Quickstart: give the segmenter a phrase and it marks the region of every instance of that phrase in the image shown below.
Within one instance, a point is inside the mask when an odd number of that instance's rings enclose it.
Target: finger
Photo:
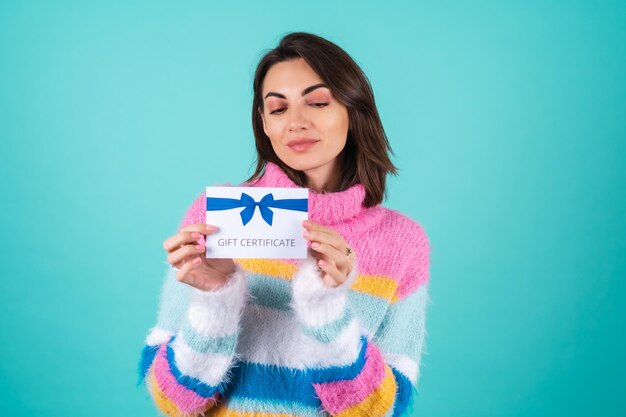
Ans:
[[[190,224],[183,227],[178,231],[181,232],[199,232],[205,234],[209,233],[213,233],[217,231],[217,227],[214,225],[209,225],[204,223],[201,223],[197,224]]]
[[[326,236],[331,240],[328,241],[339,247],[343,244],[345,244],[345,240],[342,235],[335,230],[331,228],[321,225],[317,223],[311,222],[311,227],[305,227],[309,233],[314,233],[321,237]]]
[[[335,232],[331,234],[320,230],[308,230],[303,233],[303,237],[312,242],[318,242],[328,244],[333,246],[339,250],[343,247],[346,246],[345,241],[339,234]]]
[[[215,233],[218,229],[214,226],[209,226],[202,224],[197,224],[195,225],[189,225],[185,227],[178,233],[165,240],[162,245],[166,251],[171,252],[177,249],[181,246],[187,244],[198,242],[205,245],[204,235]]]
[[[186,245],[193,243],[205,244],[204,235],[198,232],[179,232],[179,233],[167,239],[163,242],[163,246],[166,251],[170,253]]]
[[[315,241],[311,245],[311,249],[317,253],[322,255],[321,258],[327,260],[327,261],[331,260],[336,264],[340,264],[344,261],[344,257],[347,262],[347,257],[339,250],[335,247],[329,244]]]
[[[194,256],[199,256],[204,257],[205,255],[206,247],[203,245],[190,245],[185,245],[174,251],[169,254],[167,258],[168,263],[174,265],[180,269],[179,263],[184,262],[188,258]]]
[[[335,250],[335,248],[327,246],[312,244],[312,250],[318,251],[322,255],[318,259],[318,266],[327,264],[339,271],[339,276],[342,280],[349,275],[353,268],[353,263],[351,259],[340,252]]]
[[[347,246],[344,237],[335,230],[317,223],[307,220],[303,222],[303,225],[308,232],[316,234],[322,240],[324,236],[328,236],[329,240],[327,241],[339,249],[343,246]]]
[[[176,279],[181,282],[183,282],[193,286],[197,285],[195,275],[189,273],[194,269],[202,263],[202,259],[200,257],[196,257],[191,260],[185,263],[179,270],[176,275]]]
[[[343,283],[347,276],[342,272],[332,263],[327,262],[323,260],[319,260],[318,265],[324,273],[323,278],[327,286],[335,287]]]
[[[315,231],[331,234],[338,233],[333,229],[329,228],[320,224],[309,220],[305,220],[302,224],[305,229]]]

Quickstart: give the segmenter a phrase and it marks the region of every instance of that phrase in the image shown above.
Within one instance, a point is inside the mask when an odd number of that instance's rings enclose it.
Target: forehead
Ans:
[[[262,93],[264,97],[267,92],[278,92],[286,95],[291,94],[296,94],[299,96],[306,87],[323,82],[319,76],[308,64],[304,59],[299,58],[292,60],[286,61],[275,64],[268,70],[263,83],[263,89]]]

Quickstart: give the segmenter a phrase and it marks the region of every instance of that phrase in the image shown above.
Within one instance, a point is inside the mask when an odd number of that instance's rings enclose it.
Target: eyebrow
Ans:
[[[320,83],[313,85],[306,88],[302,91],[301,95],[304,96],[317,89],[320,88],[324,87],[325,88],[330,88],[324,83]],[[265,95],[264,99],[270,96],[278,97],[279,98],[286,99],[286,97],[282,94],[275,92],[269,92]]]

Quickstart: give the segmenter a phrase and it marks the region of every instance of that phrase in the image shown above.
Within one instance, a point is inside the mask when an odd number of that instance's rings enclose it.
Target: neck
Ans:
[[[339,166],[341,166],[341,162],[336,157],[334,160],[324,165],[307,170],[304,171],[307,177],[307,188],[317,192],[334,192],[338,190],[340,183]]]
[[[343,191],[334,191],[326,193],[317,192],[310,188],[309,197],[309,218],[314,221],[328,226],[346,221],[361,213],[366,208],[362,205],[365,197],[365,189],[362,184],[358,183]],[[278,165],[269,162],[266,165],[264,175],[253,183],[244,183],[244,186],[248,186],[290,188],[298,187]]]

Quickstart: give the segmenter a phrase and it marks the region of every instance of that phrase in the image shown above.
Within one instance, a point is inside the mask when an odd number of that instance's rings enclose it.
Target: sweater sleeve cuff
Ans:
[[[249,296],[248,292],[246,272],[236,263],[236,269],[226,284],[214,291],[204,291],[194,288],[191,292],[187,314],[187,322],[194,330],[206,336],[219,337],[238,333],[239,319]]]
[[[347,294],[357,275],[356,265],[345,281],[336,287],[328,287],[324,284],[321,273],[318,269],[314,258],[309,256],[302,264],[294,277],[292,284],[292,307],[301,322],[308,327],[320,327],[341,319],[350,314],[350,310],[347,304]]]

